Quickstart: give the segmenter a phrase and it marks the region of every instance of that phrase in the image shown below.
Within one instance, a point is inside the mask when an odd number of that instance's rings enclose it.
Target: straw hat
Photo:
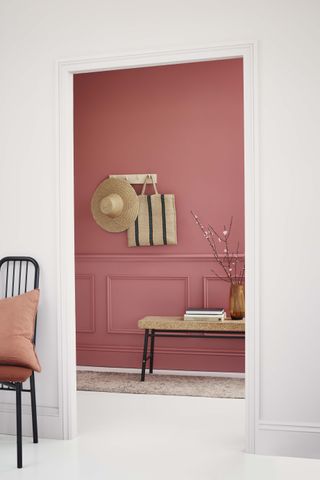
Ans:
[[[139,208],[139,202],[138,197],[134,189],[126,180],[115,178],[109,178],[100,183],[94,193],[91,200],[91,208],[92,214],[95,220],[100,227],[110,232],[121,232],[127,230],[130,225],[136,220]]]

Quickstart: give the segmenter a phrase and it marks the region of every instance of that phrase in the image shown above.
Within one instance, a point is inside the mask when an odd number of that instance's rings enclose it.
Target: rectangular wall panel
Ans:
[[[107,316],[106,329],[107,333],[115,334],[134,334],[141,333],[137,325],[138,320],[147,315],[182,315],[189,304],[189,277],[171,277],[168,275],[157,276],[137,275],[119,275],[117,276],[108,276],[106,280],[107,290],[106,298],[107,304]]]
[[[95,292],[94,275],[89,273],[82,273],[76,275],[75,283],[76,285],[76,330],[77,334],[84,333],[91,334],[95,332]]]

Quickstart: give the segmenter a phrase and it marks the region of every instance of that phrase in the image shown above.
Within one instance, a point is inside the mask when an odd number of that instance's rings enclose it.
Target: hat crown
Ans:
[[[121,196],[115,193],[113,193],[103,198],[100,202],[100,209],[102,213],[110,217],[111,218],[115,218],[121,215],[121,214],[123,210],[124,204],[123,200]]]
[[[113,178],[107,178],[100,183],[93,194],[91,201],[91,210],[94,219],[100,227],[109,232],[121,232],[127,230],[130,224],[134,223],[137,217],[139,209],[139,199],[134,189],[126,180]]]

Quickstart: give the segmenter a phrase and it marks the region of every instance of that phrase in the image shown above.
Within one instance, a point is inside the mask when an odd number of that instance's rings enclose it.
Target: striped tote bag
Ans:
[[[151,195],[145,195],[147,179],[146,177],[139,199],[139,212],[136,220],[128,229],[128,247],[141,246],[172,245],[177,245],[176,211],[175,206],[175,198],[174,194],[159,194],[152,177],[153,186],[155,193]]]

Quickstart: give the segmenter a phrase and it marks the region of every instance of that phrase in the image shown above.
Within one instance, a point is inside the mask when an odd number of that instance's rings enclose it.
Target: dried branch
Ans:
[[[237,243],[237,247],[235,259],[234,266],[235,264],[235,270],[234,275],[235,273],[235,278],[237,278],[237,266],[238,262],[239,258],[238,260],[239,250],[239,240]]]
[[[212,269],[212,271],[216,277],[223,281],[226,281],[232,284],[241,284],[244,279],[244,266],[241,272],[240,276],[238,276],[239,251],[239,240],[237,244],[236,254],[230,251],[229,238],[232,230],[233,222],[233,217],[231,217],[228,229],[224,224],[223,234],[221,236],[210,224],[206,227],[202,224],[198,216],[192,211],[190,211],[202,233],[209,245],[213,255],[214,259],[224,272],[226,277],[220,275],[219,273]],[[220,255],[218,246],[220,243],[223,248],[223,256]]]
[[[197,215],[196,215],[191,210],[191,213],[193,216],[197,224],[201,230],[204,236],[207,240],[211,248],[214,257],[218,264],[222,267],[230,282],[232,283],[232,276],[230,270],[227,269],[219,256],[218,250],[213,236],[209,234],[209,233],[204,227],[201,223]]]
[[[230,283],[230,280],[228,278],[224,277],[223,277],[217,273],[214,269],[211,268],[211,270],[218,279],[219,277],[219,279],[228,283]]]
[[[239,284],[242,284],[244,280],[245,270],[245,266],[244,266],[241,273],[240,277]]]

